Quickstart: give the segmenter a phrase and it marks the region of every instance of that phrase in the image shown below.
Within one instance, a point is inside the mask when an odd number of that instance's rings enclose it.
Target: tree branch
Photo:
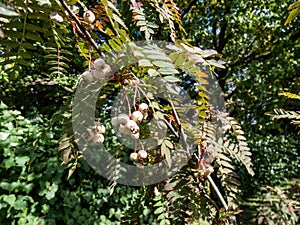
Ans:
[[[83,33],[85,37],[91,44],[96,50],[101,56],[101,52],[93,38],[92,38],[90,34],[81,23],[74,13],[71,10],[64,0],[59,0],[59,1],[65,9],[75,22],[78,27],[82,33]]]
[[[217,39],[216,23],[213,23],[212,27],[213,39],[213,44],[215,49],[217,50],[218,46]]]
[[[165,119],[163,120],[169,128],[178,139],[179,137],[178,133],[177,133],[169,122]]]
[[[224,25],[221,27],[219,35],[219,42],[217,48],[218,53],[220,53],[221,54],[228,40],[225,36],[227,27],[228,27],[228,22],[226,21]]]
[[[191,2],[190,3],[186,9],[182,11],[184,12],[181,13],[181,18],[182,18],[189,12],[193,5],[195,5],[197,2],[197,0],[194,0]]]
[[[210,183],[213,188],[213,189],[217,195],[220,200],[226,211],[228,210],[228,206],[219,190],[213,180],[209,174],[207,177]]]
[[[39,85],[50,86],[54,86],[56,85],[64,89],[64,90],[68,92],[73,93],[73,90],[67,87],[61,86],[57,81],[53,81],[52,79],[52,81],[48,79],[38,79],[32,82],[27,83],[26,86],[34,86]]]

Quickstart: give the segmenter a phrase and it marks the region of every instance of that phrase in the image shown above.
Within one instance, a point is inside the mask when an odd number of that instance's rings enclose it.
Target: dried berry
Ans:
[[[139,139],[139,137],[140,133],[138,132],[138,133],[132,134],[129,136],[133,139]]]

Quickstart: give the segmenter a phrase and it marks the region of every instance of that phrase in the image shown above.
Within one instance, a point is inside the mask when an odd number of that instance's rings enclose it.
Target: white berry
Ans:
[[[126,135],[130,135],[131,133],[130,129],[128,127],[121,124],[120,123],[119,129],[118,127],[119,132]]]
[[[138,156],[142,159],[146,159],[147,157],[147,152],[144,150],[139,150],[138,152]]]
[[[97,133],[101,134],[105,133],[105,129],[106,130],[104,126],[105,125],[100,125],[96,126],[96,129]]]
[[[134,134],[138,133],[139,131],[139,127],[135,121],[134,120],[130,120],[126,123],[126,127]]]
[[[94,139],[93,137],[93,142],[99,144],[104,142],[104,136],[101,134],[95,134]]]
[[[137,161],[138,159],[138,153],[131,153],[130,156],[130,160],[133,161]]]
[[[131,80],[131,84],[134,86],[138,86],[140,84],[140,80],[138,79],[134,80]]]
[[[105,78],[105,74],[100,70],[93,70],[92,73],[94,79],[99,80],[103,80]]]
[[[108,75],[112,70],[111,71],[111,66],[106,64],[106,66],[105,64],[102,70],[102,72],[106,75]]]
[[[139,106],[139,110],[142,114],[143,113],[147,112],[149,107],[148,106],[146,103],[141,103]]]
[[[83,79],[84,80],[88,83],[89,83],[93,82],[93,78],[94,80],[93,75],[91,72],[92,71],[84,71],[86,72],[82,73],[82,75],[81,75]]]
[[[139,111],[135,111],[130,115],[130,119],[135,121],[136,122],[141,122],[143,119],[143,114]]]
[[[100,58],[97,58],[94,62],[94,68],[97,70],[101,70],[104,66],[106,64],[104,60]]]
[[[111,121],[111,122],[114,127],[118,127],[119,125],[118,121],[118,117],[113,117]]]
[[[125,125],[129,120],[129,116],[126,114],[122,114],[124,113],[118,115],[118,124],[122,124]]]
[[[84,12],[83,17],[84,21],[91,24],[95,21],[96,18],[94,13],[92,11],[88,10]]]

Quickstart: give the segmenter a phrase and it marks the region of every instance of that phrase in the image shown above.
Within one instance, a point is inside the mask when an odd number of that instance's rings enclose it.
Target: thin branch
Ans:
[[[172,101],[171,100],[169,101],[172,108],[173,113],[175,118],[175,120],[177,123],[179,127],[180,131],[180,135],[179,138],[181,135],[182,139],[183,149],[184,149],[188,150],[188,146],[187,144],[186,137],[187,135],[185,133],[181,123],[179,117],[177,113],[174,105]],[[189,151],[188,152],[189,154]]]
[[[226,35],[228,26],[228,22],[226,19],[225,22],[221,21],[220,24],[220,30],[219,34],[218,41],[217,51],[220,53],[222,53],[223,50],[228,41],[228,34],[226,38]],[[226,4],[225,11],[224,10],[224,15],[229,15],[231,14],[230,10],[231,10],[230,6]],[[222,27],[221,25],[222,23]],[[224,17],[225,19],[225,16]]]
[[[208,199],[210,202],[211,200],[211,202],[217,210],[218,212],[220,210],[218,206],[214,200],[210,198],[212,197],[208,196],[210,195],[204,194],[204,197]]]
[[[228,206],[223,197],[218,188],[213,180],[209,174],[207,177],[215,192],[220,200],[226,211],[228,210]]]
[[[90,34],[81,23],[79,20],[69,7],[64,0],[59,0],[62,5],[65,9],[75,22],[78,27],[82,33],[83,33],[85,37],[91,44],[96,50],[101,56],[101,52],[93,38],[92,38]]]
[[[73,93],[73,90],[67,87],[61,86],[57,81],[53,81],[52,79],[52,81],[48,79],[38,79],[32,82],[27,83],[26,86],[34,86],[38,85],[51,86],[56,86],[56,85],[64,89],[64,90],[68,92]]]
[[[228,25],[228,24],[227,20],[224,25],[223,24],[220,30],[219,37],[219,39],[218,37],[219,41],[217,48],[217,51],[220,53],[222,53],[223,50],[228,41],[228,38],[226,37],[225,36]]]
[[[178,133],[177,133],[169,122],[165,119],[163,120],[172,132],[178,139],[179,137]]]
[[[181,123],[179,117],[177,113],[174,105],[172,101],[170,101],[170,104],[172,108],[173,114],[174,112],[175,119],[177,123],[181,130]]]

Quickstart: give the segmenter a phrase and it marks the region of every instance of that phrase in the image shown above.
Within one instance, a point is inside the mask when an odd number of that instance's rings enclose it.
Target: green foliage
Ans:
[[[110,190],[107,181],[98,175],[83,161],[80,162],[80,168],[77,169],[75,174],[67,181],[67,172],[60,162],[60,158],[57,151],[60,129],[56,128],[50,128],[49,121],[41,116],[38,116],[34,119],[24,118],[20,112],[16,110],[9,110],[5,104],[1,103],[0,108],[0,114],[1,130],[0,134],[1,144],[1,155],[0,210],[0,224],[78,224],[121,224],[121,220],[126,221],[124,215],[133,219],[138,217],[138,224],[148,224],[153,218],[149,215],[150,209],[145,204],[142,195],[146,191],[138,188],[132,188],[124,186],[119,186],[115,188],[114,195],[110,197]],[[144,205],[143,209],[139,205]]]
[[[296,112],[299,108],[299,102],[278,97],[280,93],[285,92],[299,93],[299,75],[298,71],[299,57],[299,17],[295,17],[288,25],[284,27],[284,21],[288,16],[287,8],[289,3],[285,1],[269,1],[261,0],[256,2],[242,1],[178,1],[179,7],[183,9],[183,25],[187,32],[186,38],[198,46],[217,50],[227,60],[226,69],[218,71],[218,79],[225,93],[229,114],[240,122],[252,152],[252,160],[255,176],[251,177],[237,166],[237,170],[241,183],[244,196],[251,196],[256,193],[260,193],[259,187],[266,185],[276,185],[290,178],[299,177],[299,138],[296,134],[295,126],[291,126],[285,119],[271,121],[267,114],[276,108]],[[244,219],[242,224],[248,224],[248,220]],[[293,14],[299,9],[294,8]]]
[[[299,174],[299,168],[300,158],[298,153],[299,151],[299,140],[297,136],[291,135],[284,135],[273,137],[272,135],[264,136],[264,137],[257,135],[257,140],[249,142],[250,148],[255,149],[253,152],[253,157],[257,158],[257,160],[253,161],[255,174],[256,174],[253,180],[247,176],[244,178],[252,181],[246,189],[251,193],[252,192],[259,187],[266,185],[277,185],[284,181],[298,176]],[[277,144],[278,148],[274,148]],[[251,186],[252,190],[248,188]]]
[[[0,4],[1,8],[0,9],[0,13],[1,15],[12,16],[18,16],[18,14],[11,5],[6,3],[6,4],[1,1]],[[1,37],[3,34],[1,29],[1,31]]]
[[[246,216],[245,221],[250,225],[255,224],[272,225],[270,224],[294,225],[298,224],[299,220],[299,211],[300,207],[299,196],[299,179],[293,179],[283,183],[282,185],[274,187],[267,186],[262,188],[262,195],[249,199],[245,205],[249,206],[246,213],[241,216]]]
[[[2,87],[1,98],[8,106],[15,106],[27,112],[32,111],[32,107],[37,108],[39,112],[51,116],[61,105],[65,98],[67,92],[72,92],[72,88],[76,80],[74,76],[75,70],[79,69],[82,62],[75,59],[70,62],[69,58],[73,53],[72,45],[76,40],[70,38],[71,33],[66,19],[62,17],[64,15],[60,7],[56,1],[13,1],[11,6],[18,11],[18,16],[0,15],[0,28],[2,33],[0,48],[1,52],[0,65],[0,80]],[[49,101],[54,103],[49,108]],[[41,100],[41,96],[46,97]]]
[[[44,118],[39,116],[32,120],[24,118],[19,111],[7,109],[7,106],[1,103],[1,111],[0,115],[1,127],[1,155],[3,156],[1,159],[1,207],[0,211],[2,224],[15,224],[13,223],[23,224],[27,223],[34,224],[43,223],[44,219],[42,218],[50,208],[50,201],[55,197],[63,170],[58,160],[55,147],[58,143],[56,131],[50,128],[43,128],[48,123]]]
[[[259,208],[258,209],[258,224],[279,224],[286,225],[290,224],[292,225],[297,224],[297,223],[299,219],[295,211],[298,210],[293,207],[299,207],[300,202],[297,202],[293,200],[288,198],[288,197],[282,190],[270,187],[266,187],[266,191],[268,191],[268,193],[263,196],[265,200],[269,202],[269,204],[265,204]],[[278,201],[274,200],[274,196],[278,198],[280,200]],[[271,207],[271,211],[269,210]]]
[[[0,56],[4,59],[1,64],[2,71],[8,74],[8,79],[15,78],[22,70],[23,66],[29,67],[29,68],[34,66],[34,61],[36,60],[37,54],[33,54],[38,50],[42,50],[45,45],[52,46],[56,46],[56,42],[59,38],[61,40],[63,35],[70,32],[66,29],[62,29],[58,22],[55,20],[49,20],[49,16],[54,10],[58,10],[60,9],[55,2],[46,4],[43,2],[16,1],[14,6],[19,8],[20,15],[17,17],[8,17],[2,16],[1,24],[1,28],[3,32],[4,40],[1,41],[2,50],[6,52]],[[47,37],[44,37],[44,32],[51,35]]]

